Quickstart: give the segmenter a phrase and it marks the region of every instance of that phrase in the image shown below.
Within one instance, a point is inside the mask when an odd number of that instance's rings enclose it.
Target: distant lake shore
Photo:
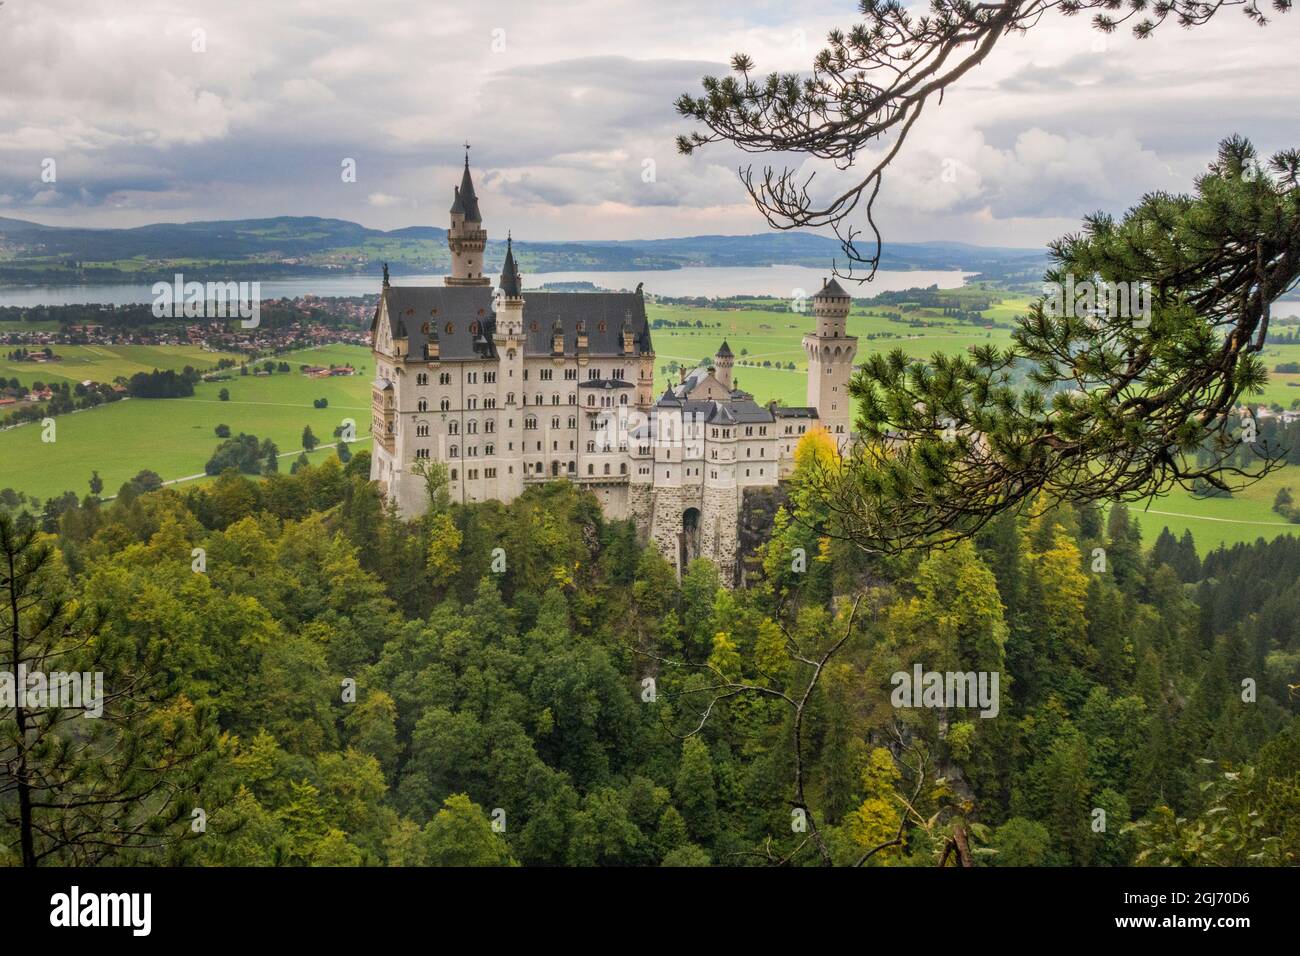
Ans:
[[[739,295],[761,295],[785,298],[810,297],[821,287],[823,279],[831,274],[829,269],[790,265],[744,267],[688,267],[670,270],[611,271],[569,271],[524,275],[525,289],[536,289],[547,283],[589,282],[602,289],[631,291],[641,282],[649,295],[720,297]],[[32,286],[0,286],[0,306],[18,306],[94,304],[119,305],[150,303],[154,298],[151,283],[107,283],[99,284]],[[262,281],[262,299],[295,298],[300,296],[351,297],[378,293],[381,284],[379,276],[308,276]],[[871,281],[858,285],[847,279],[838,280],[854,296],[869,297],[878,293],[918,287],[961,288],[972,272],[919,270],[879,271]],[[442,285],[444,275],[393,276],[394,286]]]

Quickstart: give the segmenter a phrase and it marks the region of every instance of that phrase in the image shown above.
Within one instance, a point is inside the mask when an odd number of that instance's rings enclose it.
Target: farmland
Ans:
[[[29,424],[0,433],[0,486],[47,498],[69,489],[84,495],[92,469],[99,471],[108,495],[143,468],[151,469],[167,480],[199,474],[219,441],[213,431],[218,424],[227,424],[234,435],[243,432],[274,440],[283,454],[300,450],[303,427],[309,424],[322,443],[331,443],[334,430],[346,416],[355,420],[359,445],[368,439],[370,385],[364,369],[370,365],[367,349],[337,345],[291,353],[282,357],[295,371],[267,376],[234,376],[228,381],[198,384],[194,397],[162,400],[131,399],[56,418],[56,441],[44,443],[39,424]],[[298,373],[297,364],[353,364],[359,375],[312,380]],[[199,350],[176,346],[170,368],[198,363]],[[82,366],[86,377],[103,380],[108,372],[89,363]],[[122,369],[121,358],[105,357],[105,368]],[[314,399],[327,398],[328,408],[313,408]],[[223,402],[217,397],[222,388],[228,389],[231,400]],[[315,461],[334,452],[319,449],[312,457]]]
[[[9,361],[3,357],[10,349],[0,350],[0,376],[18,379],[28,387],[34,381],[57,384],[64,382],[77,383],[86,380],[111,383],[119,376],[128,378],[134,374],[153,370],[180,369],[188,364],[201,371],[214,367],[223,358],[238,360],[238,355],[205,351],[193,346],[181,345],[163,346],[141,345],[59,345],[52,348],[62,360],[41,363]]]

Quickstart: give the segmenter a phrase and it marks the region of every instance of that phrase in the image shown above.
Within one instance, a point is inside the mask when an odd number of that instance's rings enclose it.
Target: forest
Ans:
[[[882,557],[835,536],[809,474],[832,449],[816,431],[799,448],[798,467],[768,540],[750,559],[750,586],[732,591],[705,560],[677,573],[627,522],[606,520],[591,494],[563,480],[534,487],[510,504],[451,505],[437,467],[427,470],[430,511],[414,522],[398,519],[368,480],[368,453],[253,479],[229,469],[209,484],[182,489],[126,485],[111,504],[89,497],[50,519],[0,509],[0,564],[6,561],[0,670],[39,660],[47,670],[105,672],[104,720],[57,708],[6,709],[0,728],[0,759],[25,769],[0,780],[0,863],[132,865],[851,866],[1292,865],[1300,852],[1300,634],[1300,540],[1290,536],[1199,556],[1190,536],[1144,542],[1124,506],[1067,505],[1040,497],[951,547]],[[895,707],[890,676],[915,669],[1000,675],[996,717],[972,707]]]

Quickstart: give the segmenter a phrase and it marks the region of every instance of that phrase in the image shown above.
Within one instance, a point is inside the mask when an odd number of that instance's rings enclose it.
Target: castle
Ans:
[[[467,156],[460,186],[455,188],[448,237],[453,269],[442,287],[392,286],[385,266],[381,298],[371,328],[374,361],[372,478],[403,515],[416,515],[428,507],[420,460],[444,463],[453,501],[512,500],[529,485],[563,478],[593,491],[609,518],[632,518],[643,540],[653,540],[678,571],[700,555],[717,563],[725,582],[737,581],[738,520],[752,492],[775,488],[793,469],[795,444],[809,429],[822,424],[842,448],[849,440],[851,414],[848,387],[857,340],[845,331],[851,298],[832,278],[812,299],[815,328],[802,338],[808,361],[807,407],[763,406],[733,385],[734,354],[724,340],[711,366],[681,371],[680,380],[656,397],[653,384],[655,356],[641,286],[633,293],[524,292],[509,237],[502,274],[495,291],[482,269],[487,238]]]

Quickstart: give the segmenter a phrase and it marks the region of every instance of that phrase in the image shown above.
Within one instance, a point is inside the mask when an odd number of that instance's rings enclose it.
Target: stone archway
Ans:
[[[679,567],[683,574],[690,562],[700,557],[700,521],[701,515],[699,509],[690,506],[682,514],[682,526],[679,536]]]

